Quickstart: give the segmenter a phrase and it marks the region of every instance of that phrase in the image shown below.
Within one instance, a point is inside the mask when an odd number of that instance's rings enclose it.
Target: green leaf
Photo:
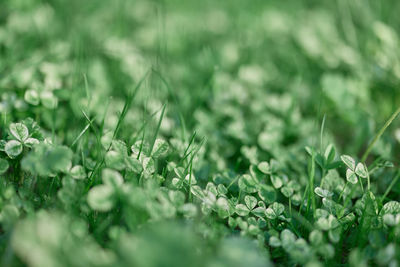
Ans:
[[[195,174],[187,174],[185,178],[185,182],[189,185],[193,185],[197,184],[197,181],[194,175]]]
[[[236,205],[235,209],[236,213],[240,216],[246,216],[248,215],[250,211],[249,210],[246,206],[242,204],[237,204],[239,205]]]
[[[161,139],[156,139],[156,141],[155,141],[152,153],[152,156],[155,158],[157,158],[164,155],[168,152],[168,148],[169,148],[168,144],[165,140]]]
[[[132,154],[135,156],[137,156],[139,153],[140,151],[141,155],[143,155],[148,156],[150,152],[150,147],[148,143],[146,141],[138,140],[131,147]]]
[[[223,195],[227,194],[228,192],[227,188],[222,184],[219,184],[217,187],[218,194]]]
[[[9,168],[9,164],[7,160],[0,158],[0,175],[5,173],[8,169]]]
[[[112,149],[120,154],[124,157],[128,156],[127,151],[127,147],[126,143],[121,140],[113,140],[112,143]]]
[[[318,246],[322,244],[323,242],[323,235],[321,231],[317,230],[314,230],[310,233],[309,238],[309,239],[312,245],[314,246]]]
[[[21,154],[23,150],[23,148],[22,144],[18,141],[14,140],[11,140],[7,142],[5,146],[5,151],[7,155],[11,158],[14,158]]]
[[[54,109],[57,107],[58,103],[58,98],[51,92],[53,91],[44,90],[40,95],[41,102],[43,106],[49,109]]]
[[[142,161],[142,166],[146,173],[149,174],[153,174],[155,171],[155,163],[153,159],[154,158],[148,157],[144,157]]]
[[[28,103],[32,105],[37,106],[39,104],[40,100],[38,92],[35,90],[27,90],[24,95],[24,100]]]
[[[205,195],[203,191],[199,186],[196,185],[191,187],[191,193],[195,196],[200,199],[204,199],[205,197]],[[175,179],[178,179],[179,181],[183,181],[178,178]]]
[[[335,161],[329,164],[326,164],[328,165],[324,167],[328,170],[336,169],[343,165],[342,161],[338,161],[340,160],[336,161]]]
[[[355,173],[359,176],[363,178],[367,178],[368,175],[367,170],[367,169],[363,163],[358,163],[355,170]]]
[[[279,176],[273,175],[271,175],[270,178],[273,185],[276,189],[277,189],[281,188],[283,184],[282,180]]]
[[[320,188],[321,187],[316,187],[314,191],[317,195],[323,198],[329,197],[333,196],[333,193],[328,190]]]
[[[269,240],[269,245],[273,247],[280,247],[281,245],[281,241],[279,240],[280,239],[274,236],[271,236]]]
[[[183,179],[181,179],[174,177],[176,178],[173,178],[171,182],[174,187],[177,188],[181,188],[183,185]]]
[[[71,177],[73,177],[75,179],[85,179],[87,177],[85,171],[84,167],[80,165],[77,165],[72,168],[71,167],[70,173]]]
[[[102,174],[102,180],[104,184],[109,185],[114,187],[118,187],[122,185],[124,182],[123,178],[120,173],[114,170],[110,169],[103,169]]]
[[[322,217],[317,220],[316,224],[320,229],[324,231],[328,231],[330,229],[329,220],[326,218],[325,218]]]
[[[357,184],[358,179],[357,178],[356,174],[351,169],[347,169],[346,173],[346,177],[347,181],[353,184]]]
[[[283,186],[285,187],[282,187],[280,191],[281,191],[281,192],[285,197],[290,198],[294,193],[294,192],[293,188],[292,188],[288,186]]]
[[[248,193],[253,193],[257,191],[257,190],[256,186],[257,182],[251,175],[245,174],[239,178],[238,184],[240,189]]]
[[[230,214],[229,209],[230,211],[229,202],[225,199],[227,198],[222,197],[217,200],[216,205],[218,210],[218,214],[221,218],[225,218],[229,216],[230,216]]]
[[[168,193],[168,195],[171,201],[174,205],[174,206],[178,207],[182,206],[185,202],[185,195],[184,193],[180,191],[170,190]]]
[[[261,199],[267,203],[273,203],[276,199],[277,195],[275,190],[273,187],[266,185],[261,185],[259,190],[258,193],[258,194]]]
[[[112,151],[108,151],[105,156],[105,161],[106,165],[108,168],[112,168],[118,170],[123,170],[125,167],[125,159],[124,155],[116,151],[110,150]]]
[[[63,172],[67,173],[70,170],[73,153],[68,147],[62,146],[57,146],[45,143],[41,143],[36,145],[33,150],[28,153],[28,155],[23,158],[21,162],[21,165],[24,170],[41,176],[48,176],[51,174],[58,172]]]
[[[319,254],[327,259],[332,259],[334,257],[335,253],[335,248],[330,244],[321,244],[317,249]]]
[[[125,164],[127,168],[128,169],[133,172],[136,173],[140,173],[143,169],[141,162],[136,158],[131,156],[124,158]]]
[[[284,205],[280,203],[275,202],[269,206],[266,210],[265,215],[266,213],[266,217],[272,220],[276,219],[283,213],[284,209]]]
[[[9,127],[11,133],[16,139],[22,143],[29,137],[29,131],[27,127],[24,124],[20,123],[11,123]]]
[[[30,148],[31,148],[35,145],[36,145],[40,143],[38,139],[34,138],[27,138],[24,143],[24,145]]]
[[[341,235],[342,231],[343,230],[339,227],[335,227],[337,228],[333,228],[329,230],[328,234],[329,238],[332,243],[338,243],[340,240]]]
[[[270,174],[271,172],[271,170],[268,162],[264,161],[262,162],[260,162],[257,167],[258,167],[259,170],[265,174]]]
[[[214,194],[215,196],[218,195],[218,192],[217,188],[214,183],[210,182],[208,182],[206,186],[206,191],[208,191]]]
[[[275,220],[277,217],[273,209],[269,207],[269,208],[266,209],[265,214],[268,219]]]
[[[390,201],[385,204],[384,205],[381,211],[381,213],[386,214],[390,213],[391,214],[400,214],[400,202],[396,201]]]
[[[335,158],[336,153],[335,148],[331,143],[330,145],[328,145],[325,151],[324,155],[325,159],[328,164],[332,162]]]
[[[249,210],[253,210],[257,204],[257,199],[255,197],[248,195],[247,194],[244,198],[246,205],[247,206]]]
[[[384,214],[382,218],[384,223],[389,226],[395,226],[399,224],[400,222],[400,214],[395,215],[388,213],[389,214]]]
[[[348,167],[349,168],[353,171],[354,171],[356,166],[355,165],[355,161],[351,156],[345,155],[343,155],[342,154],[341,159]]]
[[[285,229],[281,232],[280,237],[281,241],[284,248],[289,248],[294,245],[294,244],[296,240],[296,236],[288,229]]]
[[[250,212],[253,214],[258,217],[265,217],[266,208],[264,207],[258,207],[254,209]]]
[[[104,212],[110,211],[113,208],[114,204],[114,198],[113,200],[114,191],[112,187],[108,185],[97,185],[90,190],[88,194],[87,199],[89,206],[94,210]]]

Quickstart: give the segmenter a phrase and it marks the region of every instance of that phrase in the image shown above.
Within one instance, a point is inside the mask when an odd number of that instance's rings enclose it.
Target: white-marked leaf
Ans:
[[[9,128],[11,133],[16,139],[22,143],[29,137],[29,133],[28,129],[24,124],[20,123],[12,123]]]

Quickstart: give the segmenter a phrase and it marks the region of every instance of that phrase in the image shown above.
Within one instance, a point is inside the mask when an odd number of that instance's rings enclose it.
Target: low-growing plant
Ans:
[[[136,266],[140,267],[229,266],[398,266],[400,261],[400,173],[398,166],[400,135],[398,116],[400,70],[398,1],[342,1],[305,3],[301,1],[285,1],[279,4],[268,1],[243,2],[239,1],[118,1],[112,5],[107,1],[19,1],[3,0],[0,6],[0,266],[62,267],[67,266]]]

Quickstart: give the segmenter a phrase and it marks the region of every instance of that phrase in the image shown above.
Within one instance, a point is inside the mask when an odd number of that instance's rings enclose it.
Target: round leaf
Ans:
[[[355,173],[351,169],[347,169],[346,173],[346,177],[347,181],[353,184],[356,184],[357,182],[357,177]]]
[[[280,189],[278,188],[282,187],[283,183],[280,177],[275,175],[271,175],[270,178],[273,185],[276,189]]]
[[[316,187],[314,190],[315,193],[319,196],[323,198],[329,197],[333,196],[333,193],[328,190],[320,188],[321,187]]]
[[[367,170],[364,164],[362,163],[358,163],[355,170],[355,173],[359,176],[363,178],[367,178],[368,175]]]
[[[136,158],[131,156],[129,157],[125,157],[125,162],[126,166],[129,170],[134,172],[135,173],[140,173],[143,169],[141,162]]]
[[[29,136],[29,132],[27,127],[24,124],[20,123],[11,123],[9,127],[11,134],[19,141],[23,143]]]
[[[341,159],[348,167],[349,168],[354,171],[356,166],[355,165],[355,160],[350,156],[346,155],[342,155],[341,158]]]
[[[156,141],[155,141],[152,153],[152,156],[155,158],[157,158],[161,156],[166,154],[168,150],[168,144],[165,140],[161,139],[156,139]]]
[[[58,103],[58,100],[56,96],[50,91],[43,91],[40,95],[41,103],[42,101],[43,106],[49,109],[53,109],[57,107]]]
[[[257,199],[255,197],[248,195],[246,195],[244,199],[247,207],[248,207],[249,211],[250,210],[254,209],[257,204]]]
[[[86,177],[86,175],[84,167],[80,165],[77,165],[73,167],[70,171],[70,175],[75,179],[85,179]]]
[[[236,205],[235,209],[237,214],[241,216],[247,216],[249,214],[249,210],[246,206],[242,204],[237,204],[239,205]]]
[[[89,191],[87,199],[89,205],[92,209],[97,211],[106,212],[112,209],[114,202],[113,197],[114,191],[111,186],[105,185],[99,185],[94,187]]]
[[[266,185],[262,185],[259,190],[258,193],[261,199],[267,203],[271,203],[275,201],[277,196],[275,189],[273,187]]]
[[[40,100],[38,92],[35,90],[27,90],[25,93],[24,98],[26,102],[32,105],[38,105]]]
[[[123,184],[124,181],[123,178],[120,173],[114,170],[108,169],[104,169],[102,172],[102,180],[104,184],[113,186],[117,186],[117,187]]]
[[[39,142],[40,141],[35,138],[27,138],[24,143],[24,145],[25,145],[30,148],[34,145],[41,143]]]
[[[116,151],[111,150],[106,153],[105,160],[107,167],[112,168],[118,170],[123,170],[125,167],[125,162],[123,154],[120,153]]]
[[[8,141],[5,146],[5,151],[7,155],[11,158],[14,158],[21,154],[23,148],[22,144],[19,141],[13,140],[9,141]]]
[[[259,170],[265,174],[270,174],[271,172],[270,166],[268,162],[264,161],[262,162],[260,162],[257,167],[258,167]]]

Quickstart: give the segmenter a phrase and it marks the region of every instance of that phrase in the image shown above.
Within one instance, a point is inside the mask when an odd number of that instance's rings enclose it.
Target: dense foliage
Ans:
[[[400,22],[398,1],[300,1],[130,0],[100,1],[62,0],[1,0],[0,9],[0,266],[60,267],[65,266],[137,266],[142,267],[175,266],[339,266],[400,266],[400,178],[399,163],[400,125],[396,118],[400,104]]]

